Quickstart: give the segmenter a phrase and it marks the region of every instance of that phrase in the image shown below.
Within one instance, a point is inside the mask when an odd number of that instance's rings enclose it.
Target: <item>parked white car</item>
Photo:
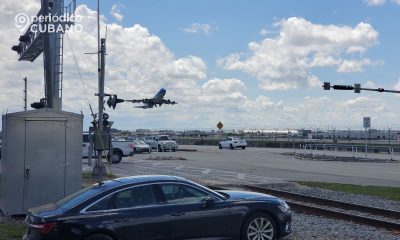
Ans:
[[[113,151],[110,157],[113,163],[117,163],[121,162],[123,156],[133,156],[134,154],[134,145],[133,141],[126,141],[122,139],[118,139],[118,140],[113,139],[112,142]],[[90,147],[89,134],[84,132],[83,136],[82,155],[84,158],[89,156],[89,145]],[[92,154],[93,158],[94,157],[96,153],[95,150]]]
[[[177,151],[178,147],[178,144],[172,139],[167,135],[157,135],[159,136],[155,136],[150,139],[145,140],[146,143],[150,145],[153,149],[157,149],[159,152],[168,151]]]
[[[152,147],[148,144],[143,141],[144,140],[133,140],[134,145],[134,149],[133,149],[135,153],[142,153],[144,152],[151,153],[152,149]]]
[[[219,149],[226,148],[234,149],[236,148],[240,148],[244,149],[247,147],[247,143],[246,140],[241,139],[233,137],[228,137],[224,140],[219,142]]]

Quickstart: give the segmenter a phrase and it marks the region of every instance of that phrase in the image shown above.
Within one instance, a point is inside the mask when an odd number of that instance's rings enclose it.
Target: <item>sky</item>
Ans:
[[[130,130],[141,128],[164,129],[214,129],[220,120],[226,128],[295,128],[323,126],[347,126],[362,127],[362,117],[371,117],[373,126],[384,128],[400,126],[398,122],[400,109],[398,94],[385,94],[373,92],[363,92],[356,94],[351,91],[324,91],[321,86],[326,81],[336,84],[349,84],[360,83],[362,87],[400,89],[400,70],[398,66],[400,47],[400,33],[398,29],[400,0],[345,0],[325,1],[308,0],[288,1],[245,0],[227,1],[196,0],[190,1],[169,0],[123,1],[101,0],[101,34],[104,38],[107,28],[106,92],[116,94],[121,98],[138,99],[151,97],[161,88],[167,88],[166,98],[180,103],[146,110],[136,108],[130,103],[120,103],[115,110],[106,109],[115,128]],[[64,37],[64,61],[63,110],[84,114],[84,128],[88,127],[91,120],[89,104],[96,110],[98,101],[94,95],[97,90],[97,56],[84,53],[96,52],[97,40],[96,14],[97,0],[78,1],[76,13],[82,30],[70,29]],[[44,96],[43,75],[43,60],[41,55],[35,62],[19,62],[17,54],[11,50],[11,46],[17,43],[21,33],[15,23],[16,16],[21,13],[34,17],[40,7],[40,1],[23,0],[15,2],[0,1],[0,31],[3,36],[0,40],[0,103],[1,113],[23,111],[23,77],[28,77],[28,103],[36,101]],[[81,73],[82,82],[77,70],[77,65]]]

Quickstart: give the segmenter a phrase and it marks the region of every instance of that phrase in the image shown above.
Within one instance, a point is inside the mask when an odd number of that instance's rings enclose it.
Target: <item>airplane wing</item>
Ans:
[[[162,102],[162,104],[172,104],[170,105],[179,104],[177,102],[169,100],[170,99],[166,100],[163,99]]]
[[[138,103],[152,103],[153,99],[135,99],[131,100],[125,100],[125,102]]]

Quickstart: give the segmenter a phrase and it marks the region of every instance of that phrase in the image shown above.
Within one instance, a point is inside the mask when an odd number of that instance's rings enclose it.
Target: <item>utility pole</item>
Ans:
[[[106,144],[108,144],[108,140],[105,144],[103,135],[104,137],[103,130],[103,121],[104,99],[104,87],[105,65],[106,42],[104,38],[100,39],[100,0],[97,0],[97,13],[98,49],[97,54],[98,52],[98,88],[99,92],[95,95],[98,96],[98,112],[97,130],[94,135],[95,137],[95,147],[97,150],[97,159],[93,168],[92,175],[97,177],[101,179],[106,173],[105,165],[102,165],[103,152],[106,148]]]
[[[107,149],[109,142],[107,137],[107,141],[105,141],[103,130],[103,121],[104,99],[104,92],[105,70],[105,64],[106,44],[106,40],[102,37],[100,47],[100,58],[99,79],[98,83],[99,93],[95,95],[99,96],[98,97],[98,112],[97,131],[95,134],[95,141],[97,141],[97,147],[97,154],[98,154],[95,166],[94,165],[92,175],[99,177],[97,178],[101,178],[106,174],[106,170],[104,165],[102,165],[103,151]]]
[[[25,77],[23,78],[24,82],[24,92],[23,90],[24,94],[24,111],[27,111],[27,77]]]

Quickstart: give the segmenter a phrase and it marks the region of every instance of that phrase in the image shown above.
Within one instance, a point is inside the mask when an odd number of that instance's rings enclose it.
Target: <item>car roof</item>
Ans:
[[[125,185],[135,184],[148,183],[160,181],[169,181],[186,182],[190,182],[184,178],[180,177],[164,175],[139,175],[137,176],[133,176],[117,178],[112,180],[105,181],[100,185],[105,188],[112,188]]]

